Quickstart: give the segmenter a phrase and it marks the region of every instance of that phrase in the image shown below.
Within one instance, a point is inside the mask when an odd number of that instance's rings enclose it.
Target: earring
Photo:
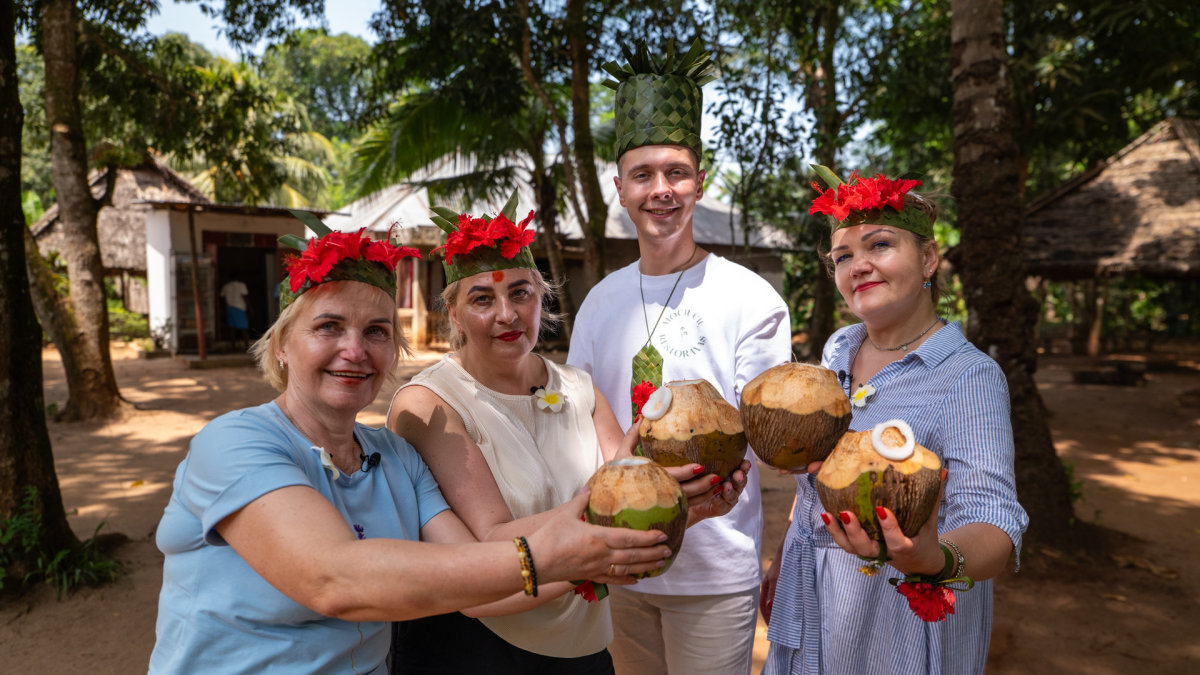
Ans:
[[[931,288],[931,284],[932,285],[930,281],[926,280],[923,285],[923,288],[927,288],[925,289]]]
[[[282,369],[286,369],[287,365],[285,361],[281,358],[278,359],[279,367]]]

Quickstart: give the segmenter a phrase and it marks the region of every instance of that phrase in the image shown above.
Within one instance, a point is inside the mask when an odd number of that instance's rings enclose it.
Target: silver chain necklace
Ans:
[[[930,324],[927,328],[914,338],[895,347],[886,348],[878,345],[871,340],[868,332],[867,337],[867,341],[877,350],[885,352],[898,351],[902,350],[907,351],[910,344],[920,339],[925,335],[940,321],[940,317],[935,317],[934,322]]]

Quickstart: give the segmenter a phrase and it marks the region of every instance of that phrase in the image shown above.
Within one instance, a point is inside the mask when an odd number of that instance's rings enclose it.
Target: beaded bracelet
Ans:
[[[965,559],[959,547],[953,542],[944,538],[938,538],[939,544],[948,549],[953,551],[953,557],[954,569],[944,578],[955,578],[964,576],[966,571]],[[949,551],[947,551],[947,558],[950,559]]]
[[[512,539],[516,546],[518,553],[524,585],[524,593],[530,596],[537,597],[538,593],[537,579],[531,552],[526,540],[523,536],[519,536]]]

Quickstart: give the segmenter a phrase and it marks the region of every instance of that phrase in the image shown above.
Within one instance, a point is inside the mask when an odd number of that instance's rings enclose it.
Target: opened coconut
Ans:
[[[747,442],[738,410],[724,399],[713,385],[704,379],[669,382],[654,392],[643,406],[639,432],[643,454],[664,466],[680,466],[691,463],[702,464],[706,471],[724,478],[740,467],[745,455]]]
[[[639,578],[657,576],[665,572],[671,565],[682,544],[688,516],[687,500],[679,483],[659,465],[645,457],[630,457],[611,461],[600,467],[587,483],[590,493],[586,516],[588,521],[594,524],[611,527],[621,527],[642,531],[659,530],[668,536],[666,544],[672,553],[663,566],[649,572],[633,575]]]
[[[784,363],[764,371],[746,385],[741,394],[740,413],[748,442],[762,461],[775,468],[789,470],[802,469],[812,462],[825,460],[849,426],[851,418],[851,406],[833,371],[821,366],[797,363]]]
[[[941,463],[936,454],[916,443],[912,429],[903,420],[892,420],[876,425],[872,430],[845,433],[817,474],[816,485],[819,498],[826,511],[836,514],[842,511],[853,513],[869,536],[876,541],[883,541],[875,507],[886,507],[894,513],[901,530],[907,536],[914,536],[930,516],[938,500]]]

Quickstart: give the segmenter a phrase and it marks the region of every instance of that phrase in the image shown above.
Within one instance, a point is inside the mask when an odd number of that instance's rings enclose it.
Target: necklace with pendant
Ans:
[[[652,338],[667,309],[675,291],[679,284],[685,271],[689,268],[698,248],[698,244],[694,244],[693,251],[679,273],[653,327],[649,323],[642,281],[642,275],[639,268],[639,291],[641,298],[643,313],[647,331],[647,339],[644,345],[634,356],[632,360],[632,371],[631,390],[643,381],[651,383],[656,389],[662,385],[662,370],[663,360],[661,354],[652,344]],[[637,413],[636,405],[633,405],[633,413],[635,418]]]
[[[867,335],[867,340],[875,350],[886,352],[897,351],[903,350],[907,352],[909,345],[921,339],[926,334],[940,321],[940,317],[935,317],[934,321],[924,330],[918,335],[912,339],[897,346],[893,347],[882,347],[875,343],[871,339],[869,333]]]

